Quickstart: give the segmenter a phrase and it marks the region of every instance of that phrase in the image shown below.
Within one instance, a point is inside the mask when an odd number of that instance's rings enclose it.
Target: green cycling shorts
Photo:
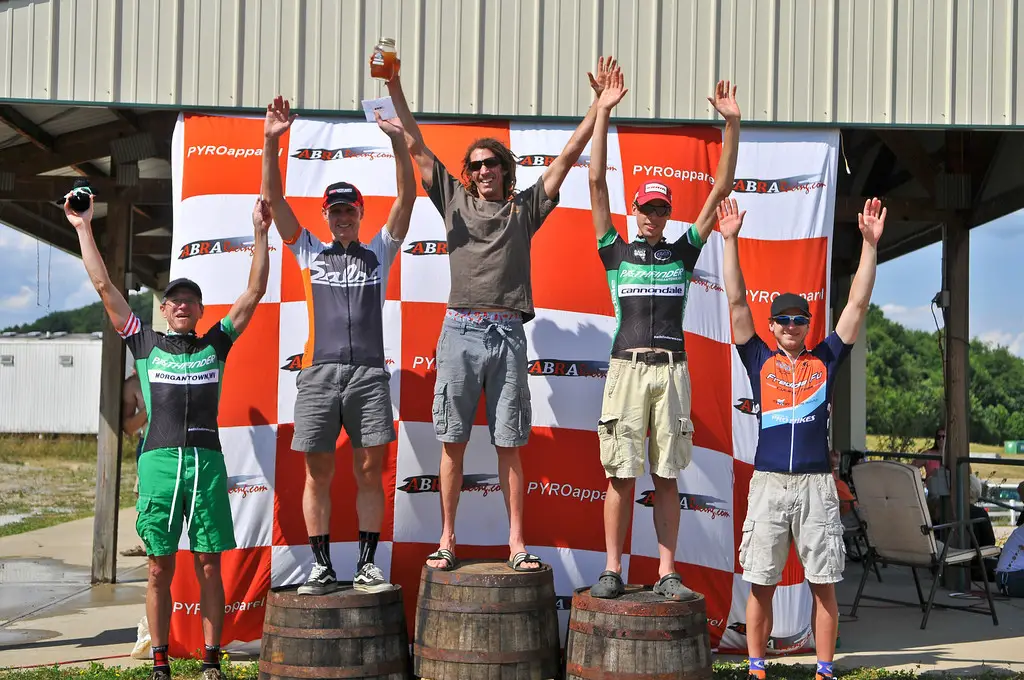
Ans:
[[[183,523],[187,521],[191,552],[218,553],[236,548],[234,529],[228,494],[228,482],[223,453],[207,449],[190,447],[186,448],[160,448],[143,452],[138,463],[139,496],[136,507],[138,514],[136,529],[150,556],[164,556],[174,554],[178,549]]]

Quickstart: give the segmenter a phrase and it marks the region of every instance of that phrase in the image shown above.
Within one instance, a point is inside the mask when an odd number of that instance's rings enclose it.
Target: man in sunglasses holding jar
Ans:
[[[726,199],[717,210],[724,243],[723,271],[734,342],[749,378],[759,424],[758,439],[739,554],[743,580],[752,585],[746,609],[749,678],[765,679],[765,650],[772,627],[772,601],[793,541],[815,601],[815,636],[818,680],[831,680],[839,613],[833,584],[841,580],[846,560],[839,497],[830,464],[829,422],[835,373],[850,353],[868,309],[875,276],[877,244],[883,230],[886,213],[878,199],[867,200],[858,221],[863,238],[860,262],[852,283],[848,301],[832,333],[809,350],[805,344],[811,317],[807,299],[791,292],[778,295],[770,306],[769,329],[777,344],[774,350],[756,333],[739,261],[738,238],[745,211],[739,212],[735,199]]]

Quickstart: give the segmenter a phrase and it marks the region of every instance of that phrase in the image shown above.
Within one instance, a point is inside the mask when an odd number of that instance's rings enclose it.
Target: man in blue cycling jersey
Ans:
[[[815,600],[815,638],[818,662],[817,680],[830,679],[839,619],[834,584],[841,580],[845,562],[839,495],[831,472],[828,424],[835,373],[852,348],[869,305],[876,269],[876,252],[886,214],[877,198],[866,202],[858,221],[863,238],[860,262],[850,289],[849,299],[833,332],[810,350],[805,345],[811,316],[806,298],[788,292],[778,296],[771,304],[769,327],[778,348],[774,350],[755,331],[739,260],[738,237],[745,213],[738,210],[735,199],[723,201],[718,208],[720,230],[724,240],[724,282],[729,304],[734,341],[749,378],[759,423],[759,434],[739,555],[744,580],[752,584],[746,612],[750,678],[765,679],[764,655],[772,624],[772,599],[787,559],[792,538]]]

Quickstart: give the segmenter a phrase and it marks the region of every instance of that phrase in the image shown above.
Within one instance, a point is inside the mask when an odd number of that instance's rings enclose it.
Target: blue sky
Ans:
[[[1009,347],[1016,355],[1024,357],[1024,305],[1016,294],[1024,280],[1024,268],[1020,268],[1020,257],[1024,250],[1024,210],[974,229],[971,236],[970,329],[972,337]],[[51,311],[69,309],[99,300],[86,276],[80,260],[36,241],[0,223],[0,328],[31,321]],[[879,266],[873,298],[891,318],[915,329],[933,330],[935,326],[929,303],[940,287],[941,244],[935,244]]]

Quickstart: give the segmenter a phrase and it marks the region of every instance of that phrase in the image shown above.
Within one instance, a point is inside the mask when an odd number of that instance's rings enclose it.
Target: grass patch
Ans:
[[[0,677],[4,680],[145,680],[149,677],[151,668],[150,664],[128,668],[117,666],[106,666],[94,662],[89,667],[75,668],[62,668],[53,666],[24,670],[0,670]],[[913,671],[892,671],[876,668],[862,668],[846,669],[840,666],[836,668],[838,677],[848,680],[911,680],[918,677],[937,678],[951,678],[960,676],[930,672],[924,677]],[[813,680],[815,674],[813,665],[792,665],[768,663],[768,677],[796,680]],[[253,680],[259,675],[257,662],[232,663],[224,659],[221,667],[225,677],[231,680]],[[745,662],[714,662],[713,679],[718,680],[746,680],[748,668]],[[197,659],[171,661],[172,678],[186,680],[199,680],[201,664]],[[993,671],[976,676],[980,680],[1007,679],[1024,680],[1024,674]]]
[[[12,535],[92,516],[95,508],[96,460],[96,438],[92,436],[9,436],[0,436],[0,516],[25,516],[19,520],[0,524],[0,537]],[[134,452],[135,440],[126,436],[123,440],[122,465],[122,479],[119,502],[121,508],[134,506],[135,501],[134,487],[137,474]]]

